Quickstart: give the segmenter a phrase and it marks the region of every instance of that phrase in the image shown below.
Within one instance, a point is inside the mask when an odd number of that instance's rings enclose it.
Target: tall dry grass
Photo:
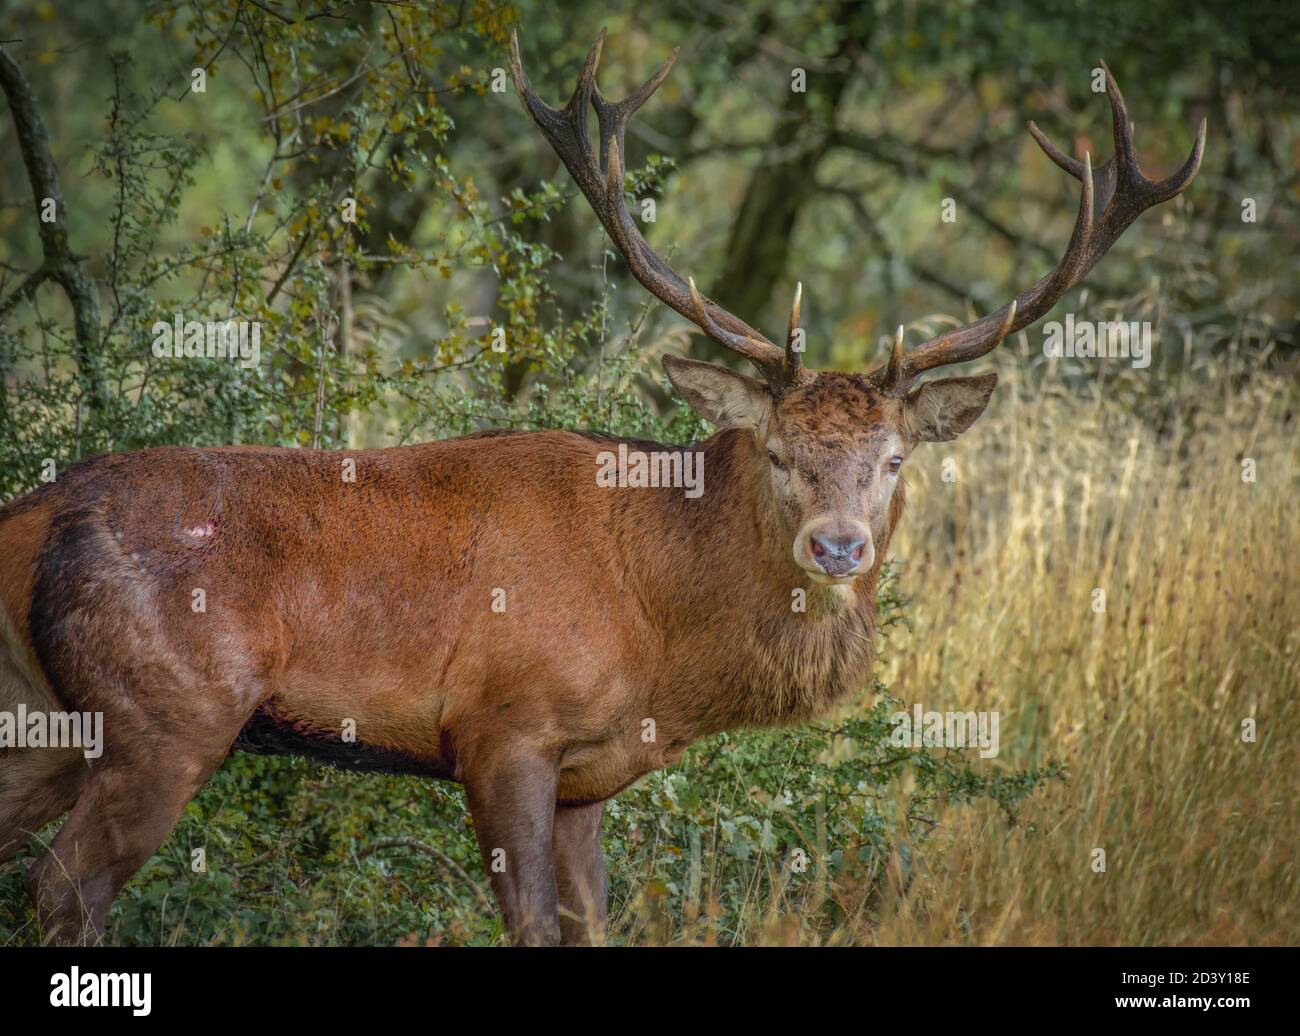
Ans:
[[[1156,371],[1129,371],[1085,389],[1066,389],[1054,369],[1025,377],[1023,359],[1004,362],[996,403],[968,438],[913,465],[911,504],[897,552],[910,563],[905,582],[914,599],[912,632],[890,643],[884,678],[899,697],[935,708],[996,709],[1001,713],[1002,764],[1064,761],[1070,781],[1038,795],[1011,831],[992,811],[954,810],[920,852],[929,863],[918,879],[879,898],[880,914],[854,935],[881,944],[1267,944],[1300,942],[1300,705],[1300,504],[1294,370],[1261,375],[1256,353],[1239,353],[1169,377]],[[1152,378],[1166,380],[1158,397],[1141,396]],[[943,458],[955,462],[956,481],[943,482]],[[1245,458],[1254,459],[1256,482],[1242,481]],[[1247,718],[1256,724],[1255,742],[1242,740]],[[1093,610],[1096,590],[1105,591],[1105,612]],[[1105,851],[1105,871],[1093,868],[1097,849]]]

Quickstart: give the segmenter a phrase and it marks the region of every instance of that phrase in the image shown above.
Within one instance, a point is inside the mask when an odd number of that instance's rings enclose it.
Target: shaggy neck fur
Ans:
[[[877,560],[872,570],[846,587],[816,586],[794,562],[791,548],[794,533],[780,517],[772,499],[766,459],[749,432],[730,429],[698,445],[705,455],[705,494],[694,502],[674,493],[634,494],[644,512],[618,529],[630,576],[647,619],[665,631],[652,714],[678,717],[690,739],[735,727],[775,727],[803,721],[823,712],[869,679],[872,666],[876,591],[883,560],[905,503],[902,484],[895,494],[884,529],[877,530]],[[657,526],[655,541],[681,546],[669,556],[645,557],[630,540],[647,520]]]

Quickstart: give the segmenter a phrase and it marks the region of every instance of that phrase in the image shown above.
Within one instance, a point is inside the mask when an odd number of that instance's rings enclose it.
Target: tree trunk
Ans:
[[[786,271],[791,239],[802,207],[814,196],[810,188],[817,168],[829,149],[836,111],[855,73],[856,58],[868,46],[872,22],[858,3],[843,3],[832,20],[846,29],[833,55],[825,60],[821,69],[807,69],[807,93],[790,90],[782,107],[782,116],[772,143],[777,158],[754,169],[732,226],[723,273],[714,296],[720,305],[752,323],[761,319],[775,302],[774,293]]]

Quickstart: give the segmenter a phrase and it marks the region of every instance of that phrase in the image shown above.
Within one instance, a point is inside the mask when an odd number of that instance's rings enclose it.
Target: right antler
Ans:
[[[692,280],[685,282],[648,245],[626,208],[624,189],[624,133],[627,122],[663,82],[677,57],[677,48],[646,83],[622,102],[611,102],[602,95],[594,79],[607,30],[602,29],[589,53],[571,98],[561,110],[549,107],[533,91],[522,68],[516,33],[511,29],[511,72],[522,102],[539,129],[568,170],[638,281],[653,295],[690,321],[696,323],[712,340],[752,362],[775,389],[789,385],[799,377],[801,355],[793,333],[798,328],[798,297],[791,315],[790,337],[785,351],[741,319],[700,295]],[[587,105],[596,109],[603,166],[598,161],[587,132]]]
[[[901,333],[895,340],[893,350],[885,365],[871,375],[883,389],[902,394],[919,374],[936,367],[975,359],[994,349],[1006,335],[1034,323],[1090,271],[1142,212],[1183,192],[1199,170],[1205,144],[1206,122],[1202,120],[1192,152],[1179,171],[1161,182],[1149,180],[1139,169],[1133,138],[1133,128],[1121,92],[1108,67],[1102,62],[1113,120],[1114,156],[1094,171],[1088,154],[1082,162],[1062,154],[1031,121],[1028,130],[1051,160],[1082,183],[1081,202],[1069,244],[1058,266],[1003,308],[972,323],[932,338],[911,352],[903,353]],[[1094,205],[1100,203],[1102,213],[1094,219]]]

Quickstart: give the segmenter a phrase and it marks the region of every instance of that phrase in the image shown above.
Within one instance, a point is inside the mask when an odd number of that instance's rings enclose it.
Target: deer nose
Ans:
[[[831,576],[842,577],[851,573],[864,563],[868,546],[867,537],[857,530],[849,533],[836,533],[814,532],[809,535],[809,548],[815,563]]]

